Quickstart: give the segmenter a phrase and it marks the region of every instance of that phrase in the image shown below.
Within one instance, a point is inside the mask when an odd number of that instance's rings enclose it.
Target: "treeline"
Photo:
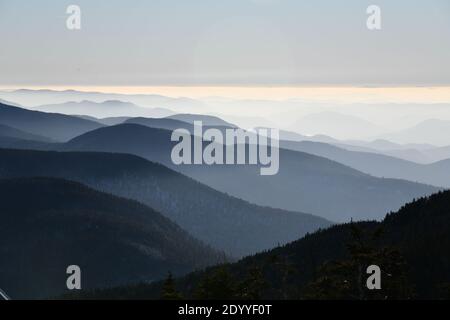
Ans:
[[[383,222],[362,222],[339,225],[306,236],[299,240],[284,246],[246,258],[236,263],[217,266],[176,279],[169,276],[163,282],[103,290],[83,294],[84,298],[159,299],[411,299],[450,299],[450,258],[450,192],[442,192],[429,197],[421,199],[405,206],[397,212],[388,214]],[[366,271],[368,265],[378,265],[381,270],[381,290],[367,290],[366,281],[369,276]]]

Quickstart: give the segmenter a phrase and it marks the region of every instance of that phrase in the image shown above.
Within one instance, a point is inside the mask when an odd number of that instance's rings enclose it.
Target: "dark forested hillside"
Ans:
[[[175,281],[174,286],[183,297],[196,298],[246,298],[297,299],[408,299],[413,298],[420,299],[439,298],[450,299],[450,261],[447,256],[450,251],[450,190],[417,200],[401,208],[398,212],[389,214],[383,222],[362,222],[339,225],[317,232],[285,246],[246,258],[237,263],[211,268],[204,272],[197,272]],[[149,286],[143,285],[86,293],[82,297],[109,298],[160,298],[163,293],[163,282]],[[363,280],[359,279],[358,263],[362,266],[377,264],[382,269],[381,291],[369,292],[365,286],[366,273],[362,274]]]
[[[6,150],[0,150],[0,177],[8,178],[42,176],[63,178],[80,182],[96,189],[139,201],[148,205],[174,221],[195,237],[233,256],[241,256],[272,248],[278,245],[297,239],[305,234],[330,225],[329,221],[312,215],[257,206],[216,191],[165,167],[135,156],[122,154],[53,152]]]
[[[139,203],[96,191],[77,183],[59,179],[43,178],[30,178],[28,179],[0,179],[0,281],[2,288],[13,298],[30,298],[47,297],[63,293],[66,288],[66,268],[70,265],[80,265],[82,272],[82,288],[106,287],[123,284],[161,279],[169,271],[180,274],[223,261],[224,257],[193,238],[171,221],[155,211]]]

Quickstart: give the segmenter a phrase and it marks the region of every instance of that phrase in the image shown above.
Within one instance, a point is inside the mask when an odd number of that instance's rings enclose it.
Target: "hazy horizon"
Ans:
[[[382,30],[372,31],[367,28],[367,9],[372,1],[351,0],[341,3],[328,0],[315,1],[314,7],[307,2],[291,0],[249,0],[207,1],[203,0],[133,1],[133,5],[124,1],[94,1],[78,0],[75,4],[81,8],[81,30],[66,29],[67,8],[73,2],[44,0],[39,2],[0,0],[0,35],[3,41],[0,63],[2,74],[0,85],[60,85],[107,86],[202,85],[215,86],[236,85],[389,86],[423,86],[450,85],[450,66],[447,62],[450,54],[450,42],[442,40],[450,37],[450,3],[444,0],[422,1],[418,0],[376,1],[381,10]]]

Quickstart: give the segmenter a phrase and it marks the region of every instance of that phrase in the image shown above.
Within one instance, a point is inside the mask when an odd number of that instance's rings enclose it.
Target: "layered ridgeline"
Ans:
[[[216,117],[193,115],[175,115],[170,118],[160,119],[137,118],[133,119],[124,119],[128,124],[98,129],[82,135],[63,145],[5,137],[0,137],[0,147],[7,148],[45,150],[52,149],[69,150],[123,152],[142,156],[152,161],[162,163],[218,190],[257,204],[289,210],[314,213],[335,221],[348,221],[352,218],[357,219],[372,218],[381,219],[387,211],[397,209],[404,203],[414,198],[434,192],[436,188],[399,180],[385,179],[378,179],[349,168],[333,161],[310,155],[310,153],[328,158],[379,177],[400,177],[413,181],[424,181],[437,185],[443,185],[448,175],[448,162],[444,161],[427,166],[418,165],[393,158],[376,155],[346,152],[346,150],[335,150],[333,146],[300,144],[287,146],[283,141],[282,148],[296,148],[307,153],[281,149],[280,172],[274,177],[261,177],[258,166],[174,166],[170,158],[173,144],[170,140],[170,131],[178,127],[192,131],[192,120],[201,119],[207,127],[215,126],[221,130],[235,126]],[[48,123],[48,117],[58,117],[62,116],[30,111],[14,107],[3,106],[3,111],[14,110],[14,115],[9,118],[0,118],[0,122],[10,126],[18,123],[24,126],[23,115],[33,116],[33,126],[41,129],[44,134],[54,134],[54,123]],[[72,128],[68,123],[56,121],[63,124],[64,130]],[[85,120],[92,124],[96,122]],[[168,129],[167,131],[154,128]],[[23,130],[32,128],[24,127]]]
[[[0,103],[0,124],[6,125],[14,128],[20,130],[36,135],[59,141],[66,141],[79,135],[89,131],[104,126],[96,122],[76,117],[54,113],[47,113],[28,110],[21,108]]]
[[[280,149],[279,173],[273,176],[261,176],[259,165],[185,165],[175,166],[171,159],[171,151],[176,142],[171,142],[171,131],[134,124],[123,124],[91,131],[72,140],[60,147],[63,150],[119,152],[139,155],[149,160],[161,163],[193,178],[218,190],[256,204],[289,210],[314,213],[333,221],[348,221],[352,219],[381,219],[387,211],[399,209],[401,205],[418,197],[432,193],[438,190],[434,187],[402,180],[377,178],[330,160],[302,152]]]
[[[378,153],[347,150],[344,148],[324,143],[307,141],[281,141],[279,145],[283,148],[307,153],[327,158],[351,167],[365,173],[378,177],[386,177],[402,179],[444,187],[450,187],[450,160],[443,160],[428,164],[421,164]],[[428,152],[432,152],[437,153],[445,148],[437,148]]]
[[[139,201],[162,213],[198,239],[235,257],[246,255],[275,247],[278,243],[285,243],[297,239],[305,234],[330,225],[329,221],[312,215],[257,206],[219,192],[165,167],[135,156],[123,154],[50,152],[7,150],[0,150],[0,178],[32,177],[36,176],[57,177],[77,181],[99,190]]]
[[[0,137],[6,137],[24,140],[28,140],[42,142],[52,142],[52,140],[43,136],[38,135],[29,133],[22,130],[17,129],[3,124],[0,124]]]
[[[43,150],[50,149],[55,147],[54,141],[48,138],[41,136],[29,133],[6,125],[0,124],[0,147],[3,148],[31,149],[36,150]]]
[[[163,297],[205,298],[210,299],[372,299],[409,299],[450,298],[450,262],[447,255],[450,250],[450,192],[443,192],[410,203],[397,212],[389,214],[382,222],[363,222],[339,225],[317,232],[285,246],[246,258],[236,263],[209,268],[204,271],[193,273],[179,279],[173,283],[168,281],[147,285],[131,286],[85,293],[71,298],[82,298],[159,299]],[[368,291],[366,285],[366,266],[377,264],[381,269],[381,290]],[[360,276],[360,266],[364,273]]]
[[[180,274],[225,260],[224,255],[213,250],[193,238],[178,226],[157,212],[137,202],[99,192],[77,183],[55,178],[23,178],[21,179],[0,179],[0,271],[0,281],[2,288],[13,298],[41,298],[62,294],[66,289],[66,270],[69,265],[79,265],[82,271],[82,287],[86,289],[162,279],[169,271]]]

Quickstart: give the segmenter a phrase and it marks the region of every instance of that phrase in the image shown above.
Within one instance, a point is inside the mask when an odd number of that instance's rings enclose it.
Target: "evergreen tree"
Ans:
[[[239,298],[249,300],[258,300],[262,299],[263,292],[267,285],[267,283],[264,277],[261,268],[255,267],[250,269],[247,277],[243,281],[239,283],[238,288],[238,292]]]
[[[442,300],[450,300],[450,283],[443,283],[438,286],[438,298]]]
[[[196,290],[195,294],[195,298],[199,299],[212,300],[225,300],[234,299],[238,298],[236,284],[231,274],[226,266],[222,266],[217,268],[213,271],[202,278]]]
[[[380,299],[409,299],[413,297],[413,289],[408,280],[406,273],[406,262],[398,250],[391,247],[378,247],[377,244],[384,231],[380,229],[376,230],[370,237],[365,238],[362,230],[352,225],[352,241],[348,246],[349,258],[338,261],[334,261],[326,263],[320,268],[319,276],[306,287],[304,291],[303,297],[309,299],[353,299],[357,300]],[[380,290],[369,290],[365,282],[370,275],[365,272],[370,265],[376,265],[380,267],[381,271],[381,283],[382,285]]]
[[[180,300],[182,299],[182,295],[176,290],[175,281],[174,282],[173,276],[171,272],[169,272],[167,277],[163,285],[162,292],[161,296],[162,300]]]

